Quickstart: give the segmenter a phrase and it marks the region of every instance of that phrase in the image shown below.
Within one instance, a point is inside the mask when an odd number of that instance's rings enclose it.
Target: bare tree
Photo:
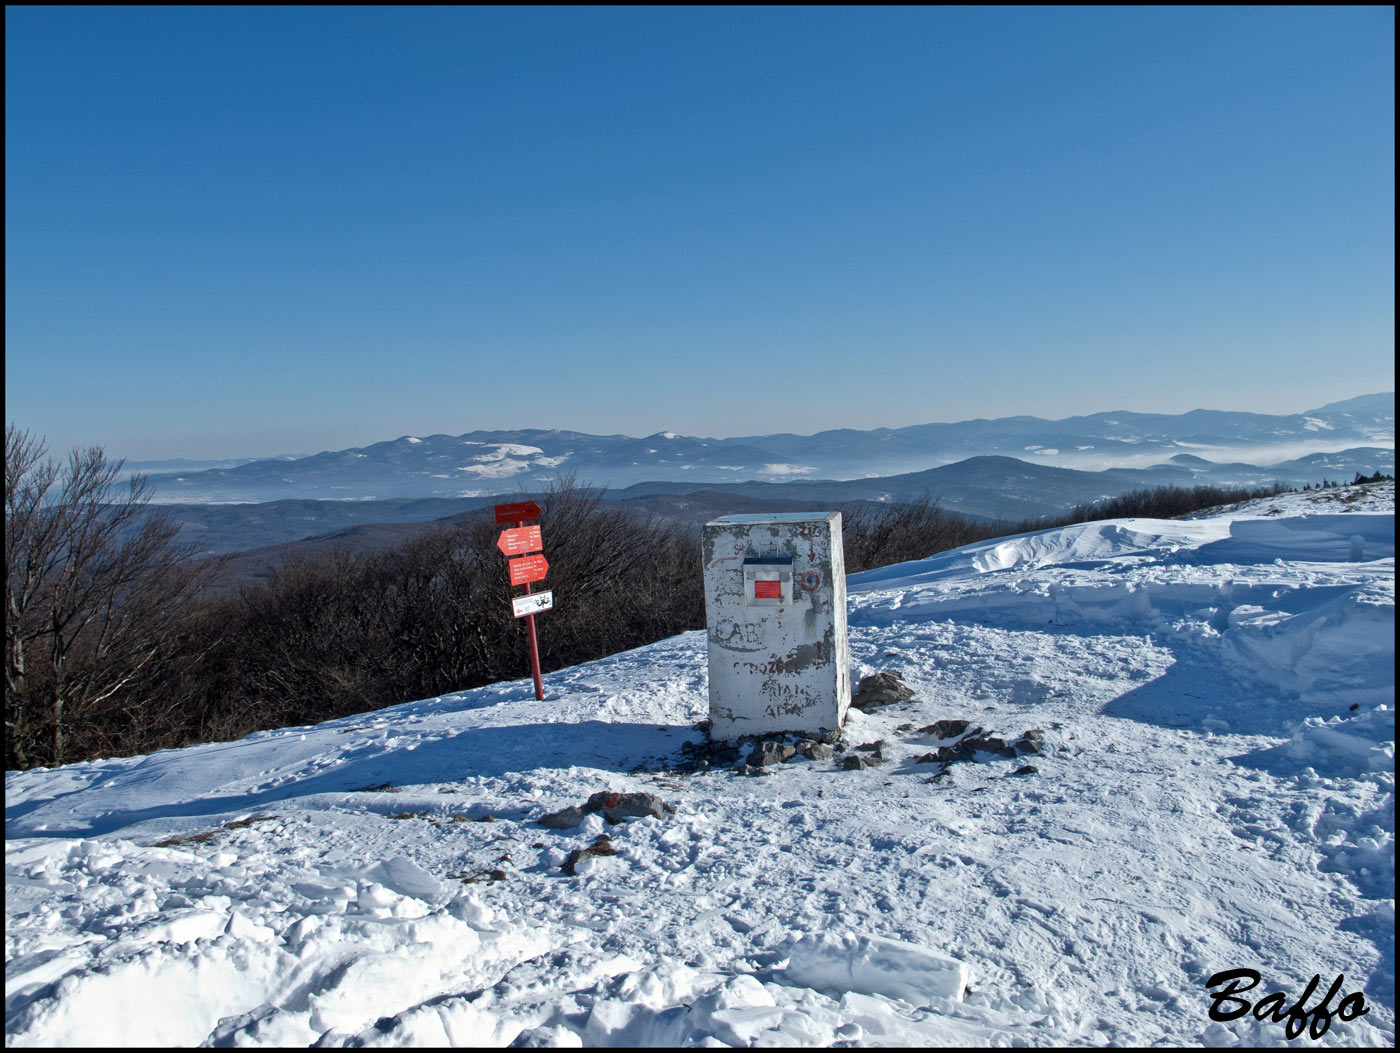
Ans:
[[[24,768],[37,763],[62,764],[67,759],[70,729],[99,707],[110,706],[173,655],[179,623],[213,565],[192,563],[174,540],[178,528],[164,516],[147,512],[152,490],[147,477],[136,473],[124,485],[119,482],[123,461],[109,462],[100,446],[71,452],[65,466],[45,457],[45,443],[10,424],[6,436],[6,701],[7,765]]]

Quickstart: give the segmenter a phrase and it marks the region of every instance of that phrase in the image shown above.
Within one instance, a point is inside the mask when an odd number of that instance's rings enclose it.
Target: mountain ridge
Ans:
[[[562,474],[572,474],[596,486],[623,487],[650,482],[743,483],[808,479],[853,480],[922,471],[980,456],[1004,456],[1049,466],[1091,470],[1147,467],[1181,452],[1235,460],[1248,453],[1283,461],[1303,455],[1394,445],[1394,394],[1380,392],[1285,416],[1202,409],[1175,416],[1112,411],[1052,421],[1026,416],[866,430],[836,429],[805,436],[782,434],[715,439],[662,431],[643,437],[600,435],[557,429],[520,429],[402,437],[293,459],[263,459],[232,467],[154,475],[158,501],[189,503],[266,501],[286,498],[383,499],[483,497],[524,486],[542,486]]]
[[[976,519],[1017,521],[1062,513],[1077,505],[1155,486],[1268,486],[1277,482],[1293,486],[1324,481],[1349,481],[1355,474],[1394,473],[1394,451],[1380,448],[1360,448],[1328,454],[1316,454],[1268,467],[1240,463],[1218,464],[1191,454],[1178,454],[1168,462],[1142,469],[1126,468],[1092,472],[989,455],[902,475],[849,480],[746,481],[742,482],[652,481],[606,491],[603,497],[688,528],[740,508],[752,511],[809,511],[817,508],[861,503],[916,500],[928,495],[943,509]],[[323,543],[328,533],[360,527],[377,527],[360,533],[386,542],[413,532],[405,527],[443,525],[483,509],[501,498],[490,496],[373,500],[281,499],[267,502],[157,505],[181,528],[180,541],[192,544],[200,554],[218,554],[314,541]],[[508,493],[511,500],[540,497],[542,489]]]

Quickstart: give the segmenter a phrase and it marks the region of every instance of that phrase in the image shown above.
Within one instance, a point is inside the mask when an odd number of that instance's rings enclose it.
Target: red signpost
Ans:
[[[540,510],[537,504],[531,501],[494,505],[495,519],[497,524],[512,522],[516,522],[523,526],[523,520],[539,518]]]
[[[508,565],[511,585],[524,584],[528,586],[529,582],[542,581],[545,577],[549,566],[543,554],[526,556],[509,560]]]
[[[541,528],[537,525],[527,527],[504,530],[498,538],[497,546],[504,555],[511,557],[525,553],[542,551]]]
[[[507,558],[511,585],[524,584],[526,597],[531,594],[530,582],[543,580],[548,568],[548,563],[543,555],[519,555],[525,553],[539,552],[542,548],[541,528],[537,525],[526,527],[524,520],[539,518],[540,508],[532,500],[493,506],[497,524],[515,522],[517,527],[503,531],[496,545]],[[534,612],[524,614],[527,632],[536,700],[543,700],[543,695]]]

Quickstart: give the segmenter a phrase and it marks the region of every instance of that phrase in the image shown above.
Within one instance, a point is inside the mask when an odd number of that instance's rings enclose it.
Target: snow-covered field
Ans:
[[[6,1041],[14,1045],[722,1045],[1288,1044],[1284,1021],[1209,1019],[1213,973],[1253,968],[1263,979],[1245,998],[1282,990],[1291,1004],[1320,973],[1309,1007],[1342,975],[1336,998],[1363,991],[1367,1014],[1331,1023],[1318,1045],[1388,1045],[1394,1037],[1394,484],[1280,497],[1202,519],[1098,522],[994,541],[849,578],[853,682],[873,671],[900,670],[916,700],[849,716],[847,747],[884,740],[882,765],[851,771],[832,760],[797,759],[750,777],[722,768],[687,772],[680,749],[707,708],[702,632],[548,675],[542,704],[526,680],[411,703],[370,714],[187,749],[6,776]],[[948,767],[919,759],[940,745],[927,725],[959,718],[1006,738],[1042,728],[1042,752],[1010,759],[986,753]],[[601,790],[654,792],[676,809],[666,817],[548,830],[536,820]],[[617,851],[562,873],[567,854],[607,833]]]

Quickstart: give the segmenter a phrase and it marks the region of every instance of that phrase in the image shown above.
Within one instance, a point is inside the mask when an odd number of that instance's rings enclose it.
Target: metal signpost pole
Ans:
[[[535,689],[535,696],[537,701],[543,701],[543,693],[534,613],[525,616],[532,671]],[[524,585],[526,595],[530,595],[532,591],[528,580]],[[524,520],[517,521],[517,528],[524,528]]]
[[[525,594],[512,599],[514,617],[526,619],[527,638],[536,700],[544,699],[540,666],[535,614],[553,607],[553,592],[545,591],[532,600],[531,582],[543,580],[549,565],[542,553],[542,540],[540,526],[525,527],[526,520],[539,518],[540,509],[532,500],[494,506],[495,519],[498,524],[516,523],[515,528],[506,530],[498,537],[497,546],[506,557],[511,585],[524,584]],[[521,555],[533,552],[537,555]]]

